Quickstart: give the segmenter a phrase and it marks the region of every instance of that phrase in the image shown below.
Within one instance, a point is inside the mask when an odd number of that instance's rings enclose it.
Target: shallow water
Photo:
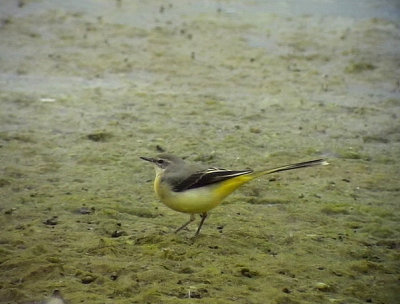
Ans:
[[[58,289],[69,303],[341,303],[399,303],[399,217],[400,80],[398,71],[400,60],[399,4],[394,1],[333,1],[222,1],[129,2],[125,1],[2,1],[0,5],[0,216],[2,231],[0,235],[0,303],[27,303],[44,300]],[[283,173],[257,180],[238,190],[210,214],[198,239],[192,240],[196,224],[178,234],[171,233],[189,217],[175,212],[158,202],[152,190],[153,169],[137,157],[155,155],[162,149],[195,161],[223,167],[259,169],[326,156],[331,166]]]

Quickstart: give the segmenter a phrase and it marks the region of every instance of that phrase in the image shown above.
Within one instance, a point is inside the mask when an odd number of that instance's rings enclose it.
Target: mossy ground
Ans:
[[[203,6],[192,1],[165,2],[88,1],[85,6],[56,6],[40,1],[20,1],[19,6],[5,1],[0,28],[0,154],[1,160],[0,195],[0,303],[26,303],[47,298],[57,288],[70,303],[396,303],[400,301],[398,289],[400,276],[399,153],[400,148],[399,23],[384,19],[335,16],[273,14],[258,2],[246,5],[228,1]],[[257,180],[240,189],[210,214],[199,237],[192,240],[196,224],[178,234],[171,233],[189,217],[168,209],[158,202],[152,191],[153,169],[138,157],[156,155],[162,149],[193,160],[226,167],[258,169],[322,157],[329,158],[330,166],[283,173]]]

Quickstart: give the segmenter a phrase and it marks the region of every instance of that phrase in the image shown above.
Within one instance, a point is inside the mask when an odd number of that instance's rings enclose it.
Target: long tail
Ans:
[[[314,160],[303,162],[292,164],[287,165],[271,169],[264,170],[252,173],[251,175],[254,179],[260,176],[274,173],[284,171],[302,168],[304,168],[321,165],[327,165],[329,164],[326,160],[322,159],[316,159],[318,160]]]

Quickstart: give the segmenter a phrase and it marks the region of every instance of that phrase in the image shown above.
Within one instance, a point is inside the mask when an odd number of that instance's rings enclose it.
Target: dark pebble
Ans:
[[[76,212],[76,213],[81,214],[90,214],[94,212],[95,210],[95,208],[94,207],[90,208],[84,206],[84,207],[79,208]]]
[[[51,218],[46,220],[43,222],[45,225],[49,225],[53,226],[58,224],[58,218],[59,217],[55,216]]]
[[[84,284],[89,284],[96,280],[96,277],[95,277],[91,275],[88,275],[84,276],[81,280],[81,282]]]
[[[242,268],[240,272],[242,276],[250,278],[252,278],[258,275],[259,274],[255,271],[251,271],[250,269],[246,268]]]
[[[127,233],[125,231],[121,230],[115,230],[111,235],[111,237],[116,238],[121,237],[119,236],[127,235]]]

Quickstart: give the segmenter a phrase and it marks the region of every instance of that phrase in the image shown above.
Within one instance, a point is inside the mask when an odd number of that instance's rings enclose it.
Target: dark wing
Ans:
[[[244,170],[236,171],[214,168],[210,168],[205,170],[197,172],[193,174],[173,187],[174,192],[180,192],[185,190],[197,188],[224,181],[234,177],[246,174],[253,172],[252,170]]]

